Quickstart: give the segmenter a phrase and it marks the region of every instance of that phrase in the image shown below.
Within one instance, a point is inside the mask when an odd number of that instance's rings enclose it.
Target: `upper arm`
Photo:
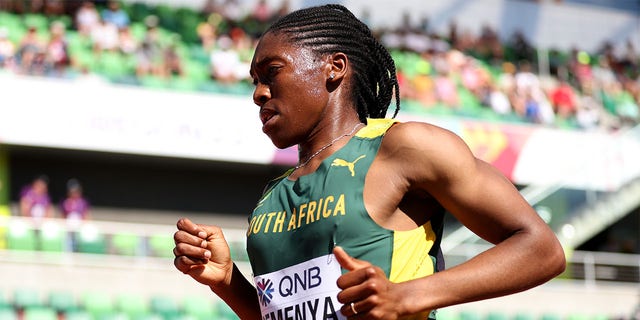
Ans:
[[[407,123],[397,127],[395,139],[402,139],[391,145],[398,146],[396,152],[401,175],[412,189],[424,190],[433,196],[443,207],[477,235],[490,242],[497,243],[516,233],[539,226],[546,226],[510,181],[491,165],[475,157],[461,138],[448,130],[422,123]]]

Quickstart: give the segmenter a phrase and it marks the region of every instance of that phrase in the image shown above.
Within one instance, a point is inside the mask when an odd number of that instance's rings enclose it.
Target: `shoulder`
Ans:
[[[396,167],[395,169],[409,176],[420,177],[427,179],[436,179],[442,175],[449,175],[456,167],[461,168],[474,164],[475,158],[464,141],[454,132],[438,126],[422,122],[400,122],[390,128],[384,138],[381,146],[379,155],[389,164]]]

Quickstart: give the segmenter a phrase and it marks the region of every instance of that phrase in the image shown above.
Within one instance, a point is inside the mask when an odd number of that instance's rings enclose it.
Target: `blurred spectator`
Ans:
[[[59,76],[63,75],[65,70],[70,64],[70,58],[67,43],[65,39],[65,26],[62,22],[53,22],[50,29],[50,39],[46,47],[46,63],[53,75]]]
[[[45,0],[44,3],[43,13],[48,16],[57,16],[61,15],[65,13],[65,1],[63,0]]]
[[[80,7],[77,11],[75,15],[75,24],[76,28],[80,35],[87,37],[89,37],[92,33],[93,28],[97,26],[100,22],[100,16],[98,11],[92,1],[84,1]]]
[[[448,63],[451,61],[447,59],[448,54],[436,54],[434,61],[434,65],[437,75],[435,76],[434,83],[435,96],[438,102],[442,103],[447,106],[455,109],[459,107],[459,99],[456,84],[452,70],[452,66]]]
[[[138,48],[138,44],[137,40],[133,35],[129,26],[119,29],[118,34],[118,46],[119,50],[122,54],[129,55],[134,55]]]
[[[534,61],[536,52],[532,45],[529,43],[524,34],[521,30],[516,30],[513,34],[509,39],[506,44],[506,45],[510,47],[512,51],[512,56],[508,58],[514,61],[520,61],[524,60],[529,61]]]
[[[38,35],[36,27],[31,26],[21,40],[18,47],[18,53],[19,67],[18,65],[19,72],[26,74],[38,74],[40,75],[44,73],[44,50],[42,41]]]
[[[267,23],[271,20],[272,16],[273,13],[272,13],[271,9],[267,3],[266,0],[258,0],[253,8],[252,12],[251,13],[251,18],[260,23]]]
[[[212,14],[220,12],[220,9],[218,5],[216,0],[206,0],[201,10],[201,12],[207,16],[211,15]]]
[[[184,70],[182,58],[178,53],[177,48],[177,40],[175,40],[163,49],[163,66],[162,73],[164,77],[179,76],[184,76]]]
[[[44,218],[53,217],[53,212],[50,198],[48,192],[48,186],[49,182],[48,177],[44,175],[40,175],[34,179],[31,183],[23,188],[20,194],[20,203],[19,205],[20,215],[33,218],[34,220],[39,221]]]
[[[217,13],[210,14],[205,22],[201,22],[197,27],[196,31],[201,44],[204,51],[208,53],[214,48],[217,37],[218,30],[219,26],[223,19],[221,15]]]
[[[106,9],[102,11],[102,19],[106,22],[114,24],[118,29],[129,26],[130,22],[129,16],[126,11],[124,11],[120,6],[120,2],[113,0],[108,2]]]
[[[142,77],[150,75],[161,75],[163,69],[162,65],[163,61],[162,52],[162,48],[159,37],[159,33],[157,24],[158,22],[157,17],[153,16],[148,16],[145,22],[147,28],[143,39],[136,53],[136,74],[138,77]]]
[[[0,69],[5,67],[10,68],[12,67],[15,53],[16,53],[16,48],[12,41],[8,39],[8,35],[9,31],[6,27],[0,27]]]
[[[287,14],[291,11],[290,6],[290,1],[288,0],[282,0],[280,3],[280,5],[273,16],[272,15],[272,19],[277,19]]]
[[[556,115],[563,119],[567,119],[575,116],[576,111],[577,107],[577,96],[572,86],[570,86],[568,82],[563,79],[560,79],[559,83],[549,92],[549,96]]]
[[[90,219],[90,205],[88,200],[84,197],[82,185],[80,183],[77,179],[70,179],[67,183],[67,193],[66,197],[61,204],[61,212],[63,216],[71,226],[78,226],[83,221]]]
[[[228,35],[221,35],[218,40],[216,48],[212,52],[210,56],[211,70],[211,74],[214,79],[225,84],[232,84],[237,82],[243,78],[247,77],[249,68],[248,66],[242,62],[238,51],[233,50],[233,42]]]
[[[241,21],[246,15],[245,11],[237,0],[225,0],[223,5],[220,8],[220,12],[224,18],[230,21]]]
[[[114,51],[118,49],[119,42],[119,38],[118,29],[114,24],[107,21],[101,19],[99,23],[92,29],[91,38],[94,50],[94,51],[98,53],[102,51]]]

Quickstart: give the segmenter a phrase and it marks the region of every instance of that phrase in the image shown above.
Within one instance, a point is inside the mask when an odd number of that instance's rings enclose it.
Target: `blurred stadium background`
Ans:
[[[249,275],[243,247],[246,218],[266,182],[296,162],[296,149],[276,150],[261,132],[256,107],[252,104],[247,65],[255,39],[268,23],[284,12],[326,1],[284,0],[173,0],[121,1],[112,9],[108,1],[0,0],[0,319],[40,320],[63,319],[236,319],[207,289],[175,271],[171,261],[175,220],[184,215],[199,223],[223,225],[235,259]],[[512,296],[445,308],[439,312],[439,319],[640,319],[640,51],[640,0],[480,0],[424,1],[338,0],[367,22],[392,52],[399,68],[403,106],[399,119],[433,122],[460,134],[476,155],[501,169],[560,237],[568,258],[567,272],[546,285]],[[487,249],[487,245],[450,218],[443,246],[449,267]],[[54,217],[41,220],[23,216],[20,207],[22,190],[41,174],[47,176]],[[90,203],[90,219],[80,221],[64,219],[60,209],[69,179],[79,180]]]

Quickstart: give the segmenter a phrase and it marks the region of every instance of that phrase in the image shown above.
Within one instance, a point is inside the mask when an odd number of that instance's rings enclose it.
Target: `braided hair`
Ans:
[[[400,108],[399,88],[395,64],[389,52],[381,43],[377,41],[368,27],[343,6],[334,4],[312,7],[295,11],[283,17],[270,26],[266,33],[271,32],[275,33],[282,32],[287,34],[292,41],[308,47],[319,55],[341,52],[347,55],[354,70],[354,80],[350,89],[351,95],[356,104],[359,117],[362,122],[366,123],[366,118],[384,118],[393,96],[396,104],[394,118],[397,114]]]

